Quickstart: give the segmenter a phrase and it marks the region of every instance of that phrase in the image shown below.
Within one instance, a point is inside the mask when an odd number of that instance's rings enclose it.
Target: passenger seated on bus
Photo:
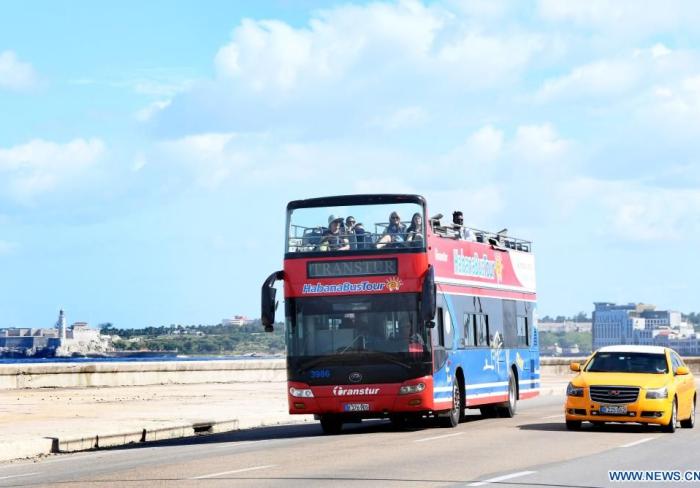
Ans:
[[[376,247],[378,248],[382,248],[388,245],[393,246],[399,245],[405,241],[406,231],[406,226],[401,223],[400,217],[397,212],[394,211],[390,213],[389,224],[382,235],[377,242]]]
[[[463,213],[460,211],[453,211],[453,227],[459,239],[461,239],[473,242],[476,240],[474,234],[470,228],[464,226]]]
[[[319,244],[319,250],[325,251],[350,250],[348,238],[344,236],[341,230],[341,225],[343,221],[343,218],[330,215],[328,219],[328,228],[324,233]]]
[[[365,231],[362,223],[357,223],[355,218],[352,216],[348,216],[345,220],[345,234],[348,239],[350,249],[365,249]]]
[[[413,215],[410,226],[406,229],[406,242],[411,243],[408,245],[415,247],[420,247],[422,242],[424,238],[424,233],[422,217],[420,213],[417,212]]]

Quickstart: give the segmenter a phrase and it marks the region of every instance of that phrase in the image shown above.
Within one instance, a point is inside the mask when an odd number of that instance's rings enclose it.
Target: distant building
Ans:
[[[583,322],[565,321],[563,322],[539,322],[538,327],[539,331],[544,332],[591,332],[592,324],[591,322]]]
[[[253,322],[245,316],[237,315],[232,318],[226,318],[222,319],[222,325],[227,326],[233,326],[242,327]]]
[[[21,328],[14,328],[0,329],[0,355],[49,356],[67,356],[75,354],[82,355],[109,352],[113,350],[110,337],[100,335],[99,330],[90,328],[86,322],[75,322],[69,329],[66,324],[65,312],[61,310],[54,328],[47,329]]]
[[[594,350],[604,346],[622,344],[656,345],[670,347],[678,351],[682,355],[697,355],[700,350],[700,337],[695,333],[691,324],[683,322],[680,312],[656,310],[654,305],[646,304],[632,304],[620,305],[609,302],[597,302],[593,313],[592,336],[592,342]]]

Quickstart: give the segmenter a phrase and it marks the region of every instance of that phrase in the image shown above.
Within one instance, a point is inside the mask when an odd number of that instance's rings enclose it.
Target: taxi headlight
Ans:
[[[425,390],[425,384],[423,383],[416,383],[418,384],[408,385],[404,385],[400,387],[399,394],[402,395],[410,394],[419,393]]]
[[[290,394],[294,397],[301,398],[312,398],[314,397],[313,393],[311,389],[299,389],[292,387],[291,386],[289,390]]]
[[[655,389],[648,389],[646,392],[646,398],[649,399],[661,399],[668,398],[668,390],[665,386],[661,388]]]
[[[567,387],[566,394],[567,396],[578,397],[583,397],[584,393],[584,388],[582,387],[576,387],[571,383],[569,383]]]

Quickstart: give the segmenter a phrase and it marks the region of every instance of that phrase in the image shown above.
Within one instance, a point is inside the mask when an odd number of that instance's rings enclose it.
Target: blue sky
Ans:
[[[284,206],[288,200],[331,194],[375,192],[413,192],[425,195],[433,212],[463,209],[466,222],[478,228],[501,230],[535,241],[540,314],[571,314],[592,309],[592,301],[643,301],[686,312],[700,310],[695,283],[700,275],[700,149],[700,5],[693,1],[639,2],[628,0],[549,1],[321,2],[280,0],[267,2],[25,2],[3,5],[0,32],[0,326],[50,326],[62,306],[70,319],[132,327],[178,323],[214,323],[233,314],[258,315],[261,280],[282,264]]]

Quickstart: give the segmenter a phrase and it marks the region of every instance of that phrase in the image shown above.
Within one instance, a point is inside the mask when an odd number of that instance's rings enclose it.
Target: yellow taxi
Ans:
[[[661,425],[666,432],[674,433],[678,424],[685,428],[693,428],[695,421],[695,408],[697,396],[694,377],[679,355],[670,348],[655,346],[620,345],[603,347],[595,352],[582,366],[578,363],[571,363],[571,370],[578,372],[568,385],[566,393],[565,416],[567,429],[580,430],[583,420],[598,425],[608,422],[630,422]]]

